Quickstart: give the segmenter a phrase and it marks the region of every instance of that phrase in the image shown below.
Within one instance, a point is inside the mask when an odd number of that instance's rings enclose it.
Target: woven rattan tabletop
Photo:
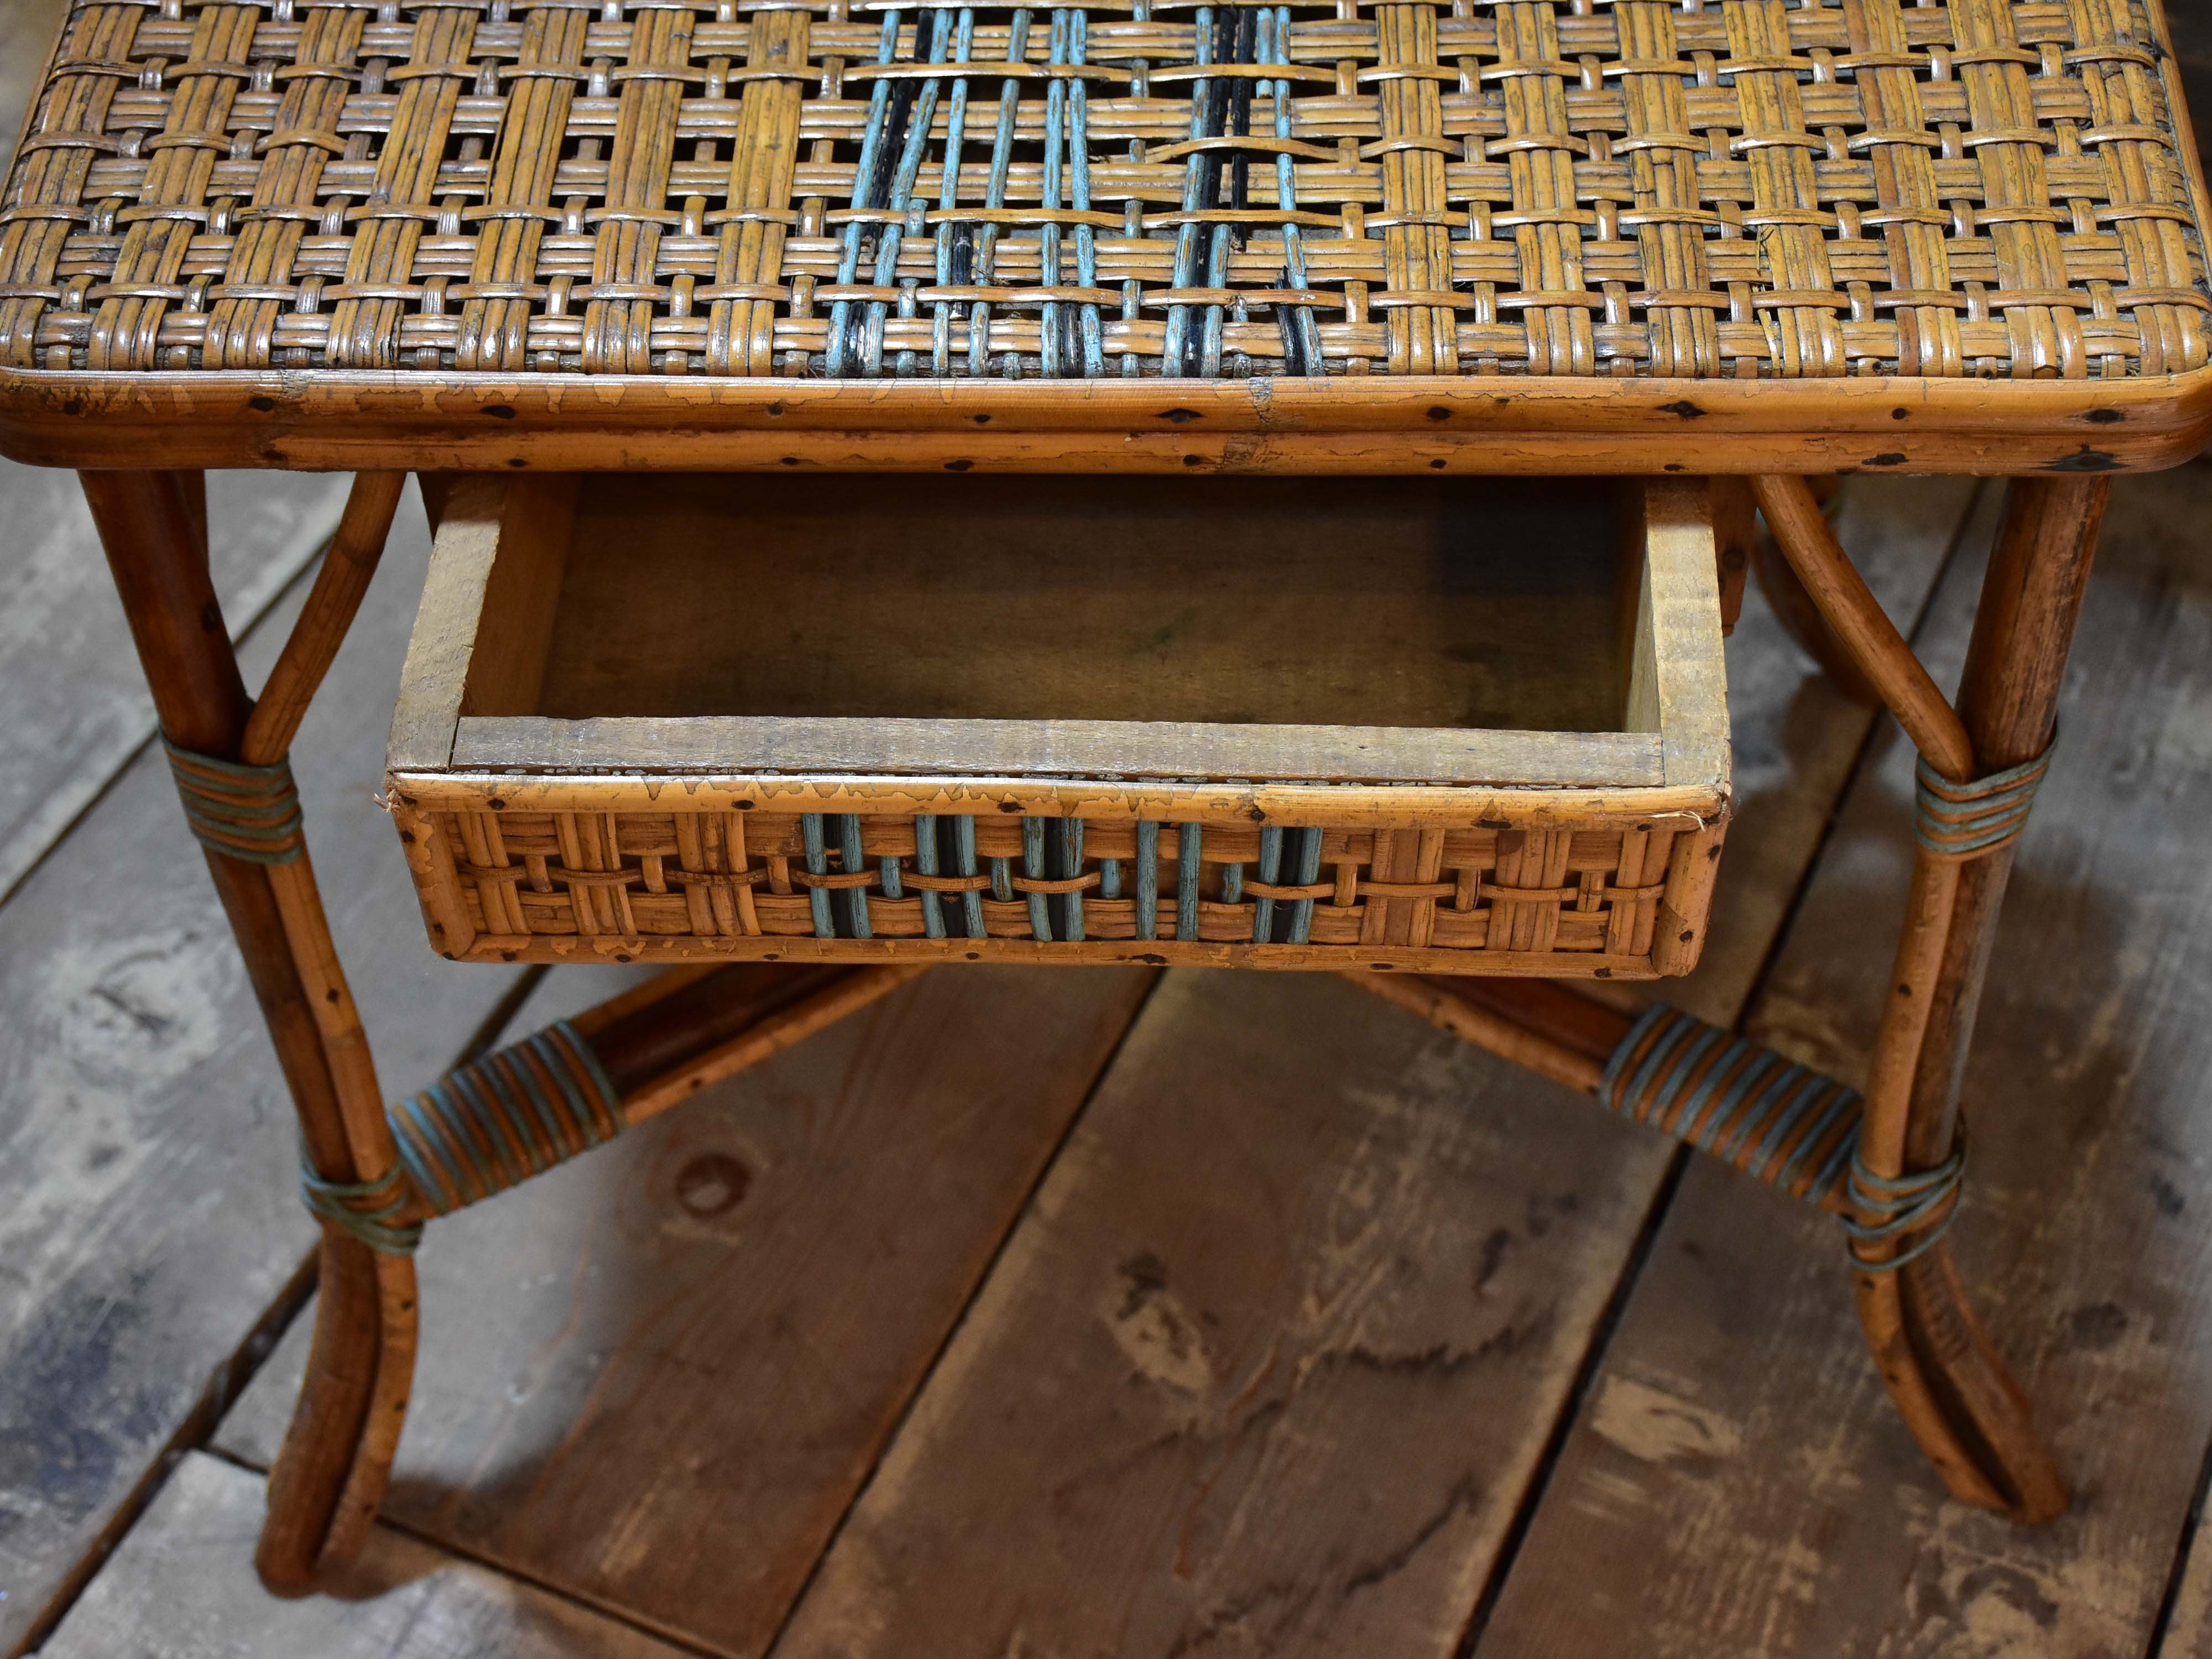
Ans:
[[[1024,9],[894,0],[322,4],[138,0],[74,9],[32,115],[0,220],[0,446],[33,460],[141,465],[152,442],[177,464],[747,465],[800,463],[1547,468],[1914,466],[1988,471],[2156,464],[2193,449],[2210,411],[2203,193],[2154,0],[1460,0],[1448,5],[1107,0]]]

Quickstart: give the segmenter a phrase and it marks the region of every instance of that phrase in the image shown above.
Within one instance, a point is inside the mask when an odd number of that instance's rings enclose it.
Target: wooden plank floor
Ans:
[[[62,477],[0,469],[0,681],[13,712],[0,752],[0,1654],[57,1658],[726,1655],[824,1659],[1798,1656],[2212,1659],[2212,1534],[2199,1525],[2212,1428],[2212,1289],[2201,1218],[2212,1212],[2212,869],[2192,829],[2212,813],[2212,465],[2120,483],[2063,719],[2067,739],[2021,854],[1969,1091],[1976,1158],[1959,1249],[2078,1488],[2069,1517],[2021,1532],[1945,1501],[1893,1417],[1857,1341],[1835,1228],[1328,977],[946,969],[556,1176],[434,1228],[422,1255],[427,1350],[385,1527],[333,1597],[274,1602],[252,1580],[251,1540],[306,1339],[307,1228],[289,1191],[289,1110],[161,769],[88,528]],[[1893,732],[1815,680],[1755,598],[1729,654],[1741,809],[1706,963],[1671,996],[1844,1075],[1861,1074],[1905,868],[1910,768]],[[405,1090],[501,1028],[524,1029],[605,995],[614,969],[526,975],[436,963],[422,940],[393,836],[369,801],[426,541],[414,505],[300,749],[312,837],[389,1089]],[[1871,582],[1942,676],[1956,673],[1995,501],[1963,482],[1855,481],[1842,525]],[[333,496],[307,480],[222,482],[222,585],[252,664],[266,665]]]

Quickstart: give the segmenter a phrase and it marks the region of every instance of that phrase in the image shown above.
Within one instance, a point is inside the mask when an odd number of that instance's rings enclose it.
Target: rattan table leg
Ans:
[[[1769,608],[1794,642],[1810,658],[1840,696],[1863,707],[1880,707],[1880,695],[1837,637],[1771,532],[1762,532],[1753,540],[1752,570]],[[1827,509],[1836,499],[1842,480],[1832,475],[1811,480],[1815,497]]]
[[[94,472],[82,477],[167,742],[185,758],[259,767],[280,754],[353,616],[398,496],[396,478],[368,474],[358,483],[301,628],[285,650],[273,699],[256,720],[210,577],[203,480],[192,472]],[[270,1487],[270,1514],[257,1559],[264,1580],[276,1591],[306,1591],[319,1565],[357,1547],[379,1501],[405,1408],[415,1345],[415,1274],[410,1259],[380,1254],[327,1221],[324,1229],[316,1340],[299,1407]],[[368,1050],[331,942],[303,846],[275,863],[209,848],[206,861],[235,936],[301,1121],[304,1156],[325,1180],[361,1181],[391,1167],[392,1152]]]
[[[1957,1496],[2032,1522],[2063,1510],[2068,1495],[2050,1452],[2031,1424],[2027,1403],[1974,1316],[1948,1250],[1940,1243],[1894,1271],[1859,1273],[1856,1299],[1871,1348],[1911,1428]],[[1923,848],[1916,861],[1912,906],[1878,1047],[1864,1131],[1871,1166],[1923,1169],[1947,1157],[1957,1139],[1959,1089],[2013,854],[2007,845],[1968,861],[1947,860]],[[2020,480],[2013,484],[1985,583],[1958,703],[1980,774],[2020,765],[2044,753],[2053,735],[2057,702],[2108,490],[2103,477]]]

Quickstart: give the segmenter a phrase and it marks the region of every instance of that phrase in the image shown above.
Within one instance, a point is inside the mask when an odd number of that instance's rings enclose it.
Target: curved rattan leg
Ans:
[[[1869,708],[1880,707],[1881,696],[1826,621],[1814,600],[1782,551],[1771,530],[1763,530],[1753,541],[1752,571],[1768,606],[1790,636],[1841,695],[1850,701]],[[1816,498],[1826,507],[1835,500],[1842,481],[1833,476],[1812,480]]]
[[[1957,1496],[2032,1522],[2056,1516],[2069,1501],[2055,1462],[2031,1421],[2027,1401],[1974,1316],[1955,1268],[1941,1243],[1898,1269],[1859,1274],[1857,1302],[1871,1347],[1907,1420]],[[1923,849],[1916,864],[1912,907],[1885,1019],[1868,1110],[1867,1146],[1887,1150],[1893,1168],[1923,1169],[1946,1157],[1957,1139],[1959,1090],[2013,853],[2008,842],[1970,860],[1943,860]],[[2057,698],[2107,494],[2106,480],[2094,477],[2015,482],[1985,582],[1958,705],[1980,773],[1990,774],[2034,760],[2052,740]]]
[[[268,1490],[268,1509],[254,1563],[265,1588],[280,1595],[312,1591],[319,1570],[349,1559],[365,1540],[387,1484],[407,1406],[416,1343],[416,1274],[411,1259],[382,1255],[326,1224],[320,1255],[316,1321],[306,1376]]]
[[[82,479],[214,884],[229,919],[300,1119],[305,1158],[328,1181],[371,1179],[390,1167],[392,1152],[366,1042],[331,942],[281,759],[306,706],[350,623],[387,532],[401,481],[389,475],[363,475],[260,705],[249,700],[210,578],[204,505],[197,474],[88,472]],[[356,1547],[383,1490],[411,1376],[416,1317],[412,1263],[377,1255],[344,1231],[327,1228],[322,1250],[321,1306],[307,1385],[270,1490],[270,1510],[257,1564],[272,1590],[306,1590],[319,1566]]]

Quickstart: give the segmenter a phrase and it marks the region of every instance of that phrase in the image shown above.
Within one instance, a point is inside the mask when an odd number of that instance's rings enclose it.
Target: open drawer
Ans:
[[[392,739],[388,785],[434,944],[447,957],[488,961],[684,958],[1120,961],[1626,976],[1686,972],[1698,951],[1729,804],[1729,753],[1710,495],[1703,482],[1127,477],[470,475],[433,484],[440,525]]]

